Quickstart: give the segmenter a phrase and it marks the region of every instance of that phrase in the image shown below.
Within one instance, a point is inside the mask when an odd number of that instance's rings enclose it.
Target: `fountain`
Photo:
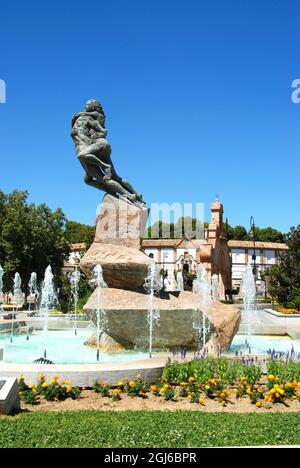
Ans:
[[[148,294],[148,300],[147,306],[148,310],[147,319],[149,327],[149,357],[152,358],[153,336],[154,326],[158,324],[160,317],[160,312],[159,307],[155,307],[154,299],[155,295],[159,293],[162,288],[162,283],[159,271],[157,266],[155,262],[152,262],[148,269],[148,275],[145,280],[144,287]]]
[[[4,270],[0,264],[0,313],[4,312],[3,311],[3,282]]]
[[[42,319],[43,323],[43,330],[45,347],[44,352],[44,359],[47,359],[47,343],[48,333],[49,311],[50,308],[57,304],[57,297],[55,291],[52,270],[50,264],[46,269],[42,286],[41,299],[39,315]]]
[[[18,272],[17,271],[14,277],[13,288],[14,306],[14,310],[12,315],[11,326],[11,342],[13,341],[14,331],[14,325],[15,313],[23,305],[23,294],[21,289],[22,281],[20,276]]]
[[[32,271],[28,285],[29,293],[28,301],[29,305],[29,311],[31,308],[31,303],[33,303],[36,307],[36,304],[38,300],[39,295],[37,283],[37,273],[33,272]]]
[[[97,297],[96,319],[97,337],[97,361],[99,361],[100,355],[100,341],[101,337],[106,330],[107,332],[107,322],[106,313],[103,307],[102,300],[102,289],[108,287],[103,278],[103,271],[101,265],[98,264],[94,267],[93,272],[93,276],[90,282],[92,286],[96,287]]]
[[[214,301],[219,301],[220,298],[219,293],[219,278],[217,274],[214,274],[212,277],[212,297]]]
[[[183,291],[184,289],[184,280],[183,276],[182,271],[178,271],[176,276],[177,286],[177,290],[179,291]]]
[[[252,328],[252,324],[251,315],[255,313],[256,309],[256,283],[251,264],[248,264],[243,274],[241,286],[241,291],[243,302],[243,312],[246,328],[246,336],[247,334],[246,344],[249,349],[249,352],[251,352],[251,344]]]
[[[198,269],[197,276],[193,283],[193,287],[194,293],[198,295],[199,306],[198,313],[198,317],[194,320],[193,326],[198,333],[199,339],[199,344],[201,347],[201,341],[200,337],[202,337],[202,348],[206,349],[207,337],[210,331],[210,322],[207,318],[207,312],[210,305],[212,301],[212,288],[209,282],[207,272],[203,264],[200,264]]]
[[[73,296],[74,308],[74,315],[75,313],[74,320],[74,331],[76,336],[77,334],[77,309],[79,290],[79,281],[81,276],[77,266],[76,264],[75,270],[71,275],[70,279],[72,298]]]

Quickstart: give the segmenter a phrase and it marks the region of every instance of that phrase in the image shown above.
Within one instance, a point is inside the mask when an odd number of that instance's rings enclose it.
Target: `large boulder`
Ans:
[[[140,250],[141,244],[141,237],[144,233],[148,215],[148,209],[143,206],[130,205],[123,200],[109,195],[105,195],[98,214],[95,239],[93,243],[82,259],[80,265],[85,274],[90,278],[94,268],[98,263],[102,266],[104,279],[108,286],[112,288],[119,288],[133,290],[137,290],[142,287],[148,272],[148,268],[151,264],[151,259],[144,253]]]
[[[94,242],[81,261],[80,266],[89,279],[92,275],[93,268],[98,264],[102,265],[104,279],[108,286],[112,288],[121,288],[125,289],[136,290],[142,287],[148,272],[148,268],[151,264],[151,259],[140,250],[120,245],[97,243]]]
[[[178,294],[165,294],[164,297],[154,299],[154,306],[160,310],[159,326],[155,327],[153,341],[153,347],[160,349],[172,349],[179,346],[191,349],[196,349],[203,344],[201,333],[204,316],[198,308],[199,300],[196,294],[185,291]],[[105,332],[124,348],[129,349],[137,348],[142,349],[147,347],[149,342],[149,332],[147,319],[149,302],[149,297],[143,293],[110,288],[103,288],[101,294],[101,307],[106,311],[107,319],[107,328]],[[237,308],[213,302],[205,314],[207,332],[206,341],[211,340],[214,344],[218,344],[225,350],[229,347],[239,325],[240,317],[240,312]],[[98,295],[96,290],[88,301],[84,308],[96,325],[96,315]]]

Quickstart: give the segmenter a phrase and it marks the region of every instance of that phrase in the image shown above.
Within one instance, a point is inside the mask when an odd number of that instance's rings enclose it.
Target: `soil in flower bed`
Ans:
[[[178,398],[178,401],[167,401],[162,397],[158,397],[151,394],[147,394],[147,398],[135,397],[133,398],[123,393],[121,400],[114,402],[111,398],[103,397],[92,390],[83,390],[80,399],[76,400],[67,399],[61,402],[49,402],[42,398],[40,399],[40,403],[36,405],[29,405],[21,402],[21,410],[28,412],[53,412],[76,411],[88,410],[115,411],[124,411],[128,410],[137,411],[168,411],[185,410],[207,412],[238,413],[285,412],[300,412],[300,402],[296,400],[292,401],[288,400],[286,405],[280,403],[274,404],[263,402],[263,408],[257,408],[253,403],[252,405],[248,396],[237,400],[233,394],[230,398],[226,407],[222,407],[219,401],[212,400],[208,398],[205,399],[205,406],[202,406],[198,403],[191,403],[186,399]]]

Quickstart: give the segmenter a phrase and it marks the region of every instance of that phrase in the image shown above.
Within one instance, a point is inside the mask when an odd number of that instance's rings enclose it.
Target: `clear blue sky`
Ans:
[[[218,0],[213,2],[206,0],[111,0],[28,2],[2,0],[1,4],[0,57],[0,77],[7,83],[7,104],[0,104],[0,151],[1,163],[0,188],[5,191],[28,188],[32,202],[45,202],[53,208],[60,206],[69,218],[86,223],[93,223],[97,204],[103,194],[83,184],[83,170],[76,159],[73,143],[69,135],[71,115],[81,110],[86,99],[93,97],[101,100],[107,115],[108,138],[112,146],[114,161],[119,173],[132,181],[143,194],[147,202],[205,202],[207,220],[209,206],[216,194],[220,196],[230,223],[248,225],[251,214],[260,226],[271,225],[285,231],[299,222],[299,188],[300,106],[291,102],[291,82],[300,77],[300,2],[296,0]]]

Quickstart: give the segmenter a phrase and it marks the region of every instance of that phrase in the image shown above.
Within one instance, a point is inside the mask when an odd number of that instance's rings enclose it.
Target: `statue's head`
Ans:
[[[99,101],[92,99],[91,99],[86,102],[85,109],[86,112],[92,112],[96,111],[99,112],[104,115],[104,112],[102,107]]]

